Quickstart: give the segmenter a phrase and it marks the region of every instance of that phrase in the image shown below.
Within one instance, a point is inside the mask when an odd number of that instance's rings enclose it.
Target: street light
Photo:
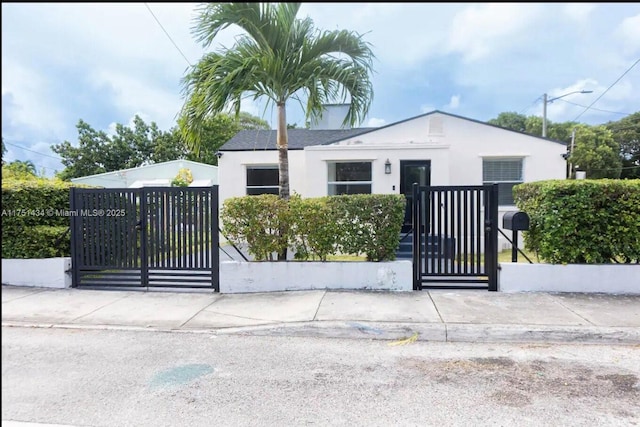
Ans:
[[[594,91],[588,90],[583,90],[577,91],[570,92],[560,96],[549,99],[546,92],[543,96],[543,112],[542,133],[542,137],[546,137],[547,123],[547,104],[548,104],[556,100],[567,96],[573,94],[580,93],[584,94],[591,93]]]

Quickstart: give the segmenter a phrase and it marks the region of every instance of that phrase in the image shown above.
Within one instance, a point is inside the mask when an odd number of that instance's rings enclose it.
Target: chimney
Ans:
[[[350,106],[350,104],[327,104],[323,106],[322,117],[315,122],[311,122],[310,129],[315,130],[326,130],[347,129],[351,126],[343,126],[343,121],[346,116]]]

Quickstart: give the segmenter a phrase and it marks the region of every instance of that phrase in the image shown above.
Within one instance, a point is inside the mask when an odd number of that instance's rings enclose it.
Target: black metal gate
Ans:
[[[459,288],[487,289],[491,291],[497,291],[497,248],[498,226],[498,184],[479,186],[420,186],[413,184],[413,250],[414,290],[442,288],[446,289]]]
[[[210,288],[219,292],[218,211],[218,186],[208,187],[150,187],[135,189],[94,189],[70,188],[72,278],[74,287],[108,288],[113,287],[169,287]]]

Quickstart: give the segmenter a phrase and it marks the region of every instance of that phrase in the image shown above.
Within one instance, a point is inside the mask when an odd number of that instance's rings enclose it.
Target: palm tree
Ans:
[[[14,160],[13,162],[9,163],[7,167],[14,172],[23,175],[31,175],[36,176],[36,167],[31,160],[21,161],[23,160]]]
[[[291,99],[306,103],[305,114],[307,120],[315,120],[322,115],[323,104],[339,100],[351,102],[343,124],[353,126],[361,123],[368,112],[373,96],[373,89],[369,76],[374,56],[368,44],[356,33],[345,30],[323,31],[316,30],[310,18],[296,19],[301,3],[212,3],[201,6],[192,32],[205,48],[210,46],[220,31],[236,24],[244,32],[231,49],[225,47],[219,52],[209,53],[193,66],[182,80],[185,103],[180,114],[180,121],[186,142],[197,152],[201,144],[200,136],[206,118],[229,108],[239,115],[241,98],[248,96],[268,98],[266,102],[276,104],[278,114],[277,145],[279,156],[279,197],[289,199],[288,146],[286,103]]]

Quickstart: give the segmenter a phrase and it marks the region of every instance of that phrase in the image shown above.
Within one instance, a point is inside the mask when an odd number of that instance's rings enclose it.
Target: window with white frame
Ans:
[[[328,195],[354,194],[370,194],[372,186],[372,164],[369,160],[365,162],[328,162]]]
[[[247,166],[246,171],[246,194],[249,195],[272,194],[279,194],[279,170],[277,165],[265,165],[263,166]]]
[[[498,183],[498,201],[499,205],[514,205],[513,193],[512,191],[514,186],[523,182],[523,158],[497,159],[484,158],[483,161],[483,184],[489,184]]]

